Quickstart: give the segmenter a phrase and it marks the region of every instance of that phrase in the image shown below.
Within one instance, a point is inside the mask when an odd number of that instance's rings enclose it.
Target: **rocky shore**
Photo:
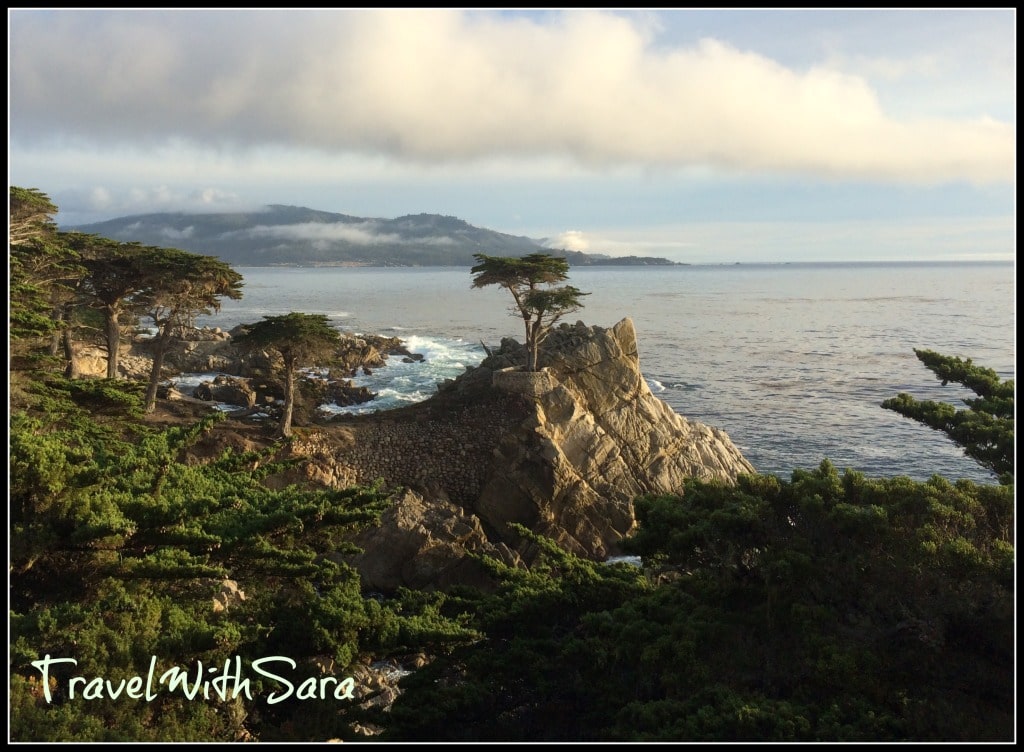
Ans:
[[[334,488],[377,481],[401,491],[379,526],[363,533],[355,540],[364,553],[344,559],[360,570],[367,588],[487,586],[487,575],[478,557],[486,554],[512,565],[528,565],[538,552],[509,526],[514,522],[550,538],[574,553],[600,560],[618,552],[618,542],[634,529],[633,500],[644,493],[681,493],[685,478],[694,477],[730,482],[754,469],[723,431],[683,418],[651,393],[640,371],[635,326],[626,318],[611,329],[564,324],[546,340],[539,374],[520,370],[526,354],[521,344],[509,339],[481,365],[439,388],[437,395],[415,406],[370,415],[341,417],[293,442],[290,452],[304,460],[300,468],[269,480],[275,483],[307,482]]]
[[[158,395],[163,399],[197,399],[205,402],[229,405],[249,414],[268,408],[283,397],[283,385],[268,375],[273,372],[269,358],[242,354],[232,344],[232,333],[216,328],[187,329],[172,341],[164,357],[163,377],[168,379],[187,373],[211,374],[211,378],[191,389],[180,389],[166,383],[162,386]],[[353,385],[352,379],[359,374],[369,374],[374,370],[386,367],[388,356],[415,361],[422,360],[424,356],[409,351],[400,338],[375,335],[343,335],[335,363],[322,378],[301,379],[296,408],[295,425],[311,424],[318,418],[316,406],[327,403],[346,406],[369,402],[377,396],[365,387]],[[147,380],[152,366],[151,339],[142,333],[123,344],[119,359],[119,374],[128,379]],[[74,355],[76,372],[79,376],[103,378],[106,373],[106,353],[99,347],[79,345]]]
[[[754,469],[723,431],[682,417],[651,392],[641,372],[636,331],[630,318],[610,328],[564,323],[545,340],[538,373],[525,372],[525,347],[507,338],[480,365],[441,385],[432,397],[412,406],[360,415],[319,416],[315,408],[326,400],[372,399],[372,395],[349,381],[356,373],[386,366],[388,355],[417,360],[396,337],[346,337],[339,362],[324,379],[304,382],[296,413],[297,436],[280,450],[296,463],[265,481],[276,487],[294,483],[331,488],[378,483],[394,493],[394,503],[378,524],[353,540],[363,553],[336,557],[359,570],[366,589],[387,592],[399,587],[432,588],[492,584],[480,557],[489,556],[512,566],[528,566],[539,552],[513,528],[518,524],[553,540],[567,550],[598,561],[619,553],[618,543],[636,527],[632,503],[639,495],[682,492],[685,479],[695,477],[729,483]],[[176,372],[216,372],[222,375],[196,389],[187,399],[226,402],[255,414],[280,397],[280,388],[268,374],[269,361],[237,354],[226,331],[200,329],[176,344],[165,361]],[[193,449],[197,458],[219,455],[225,447],[246,448],[267,444],[253,426],[232,420],[230,426],[218,426]],[[137,339],[120,359],[126,377],[146,378],[150,363],[145,339]],[[103,360],[96,353],[94,370],[102,374]],[[88,374],[88,353],[79,364]]]

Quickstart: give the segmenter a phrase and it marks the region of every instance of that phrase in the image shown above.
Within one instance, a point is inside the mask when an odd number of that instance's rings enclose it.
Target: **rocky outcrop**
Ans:
[[[500,529],[506,521],[517,521],[558,541],[574,552],[601,558],[614,551],[616,542],[633,529],[632,501],[641,494],[680,492],[687,477],[732,481],[740,474],[755,471],[723,431],[685,419],[651,392],[639,368],[636,333],[632,322],[627,318],[609,330],[581,325],[562,327],[551,335],[541,359],[541,373],[496,370],[492,376],[496,387],[530,393],[536,408],[534,414],[517,430],[506,435],[497,451],[493,472],[475,507],[484,522]],[[492,356],[496,364],[519,359],[515,344]]]
[[[410,489],[375,529],[359,540],[366,553],[351,559],[370,588],[389,589],[401,584],[417,587],[445,587],[463,582],[479,583],[482,570],[466,557],[483,552],[514,565],[531,562],[536,551],[509,526],[515,522],[551,538],[570,551],[598,560],[617,552],[617,543],[634,528],[633,500],[646,493],[681,493],[687,477],[733,481],[738,475],[755,471],[723,431],[681,417],[650,391],[640,371],[636,332],[629,318],[611,328],[563,325],[550,335],[541,354],[541,373],[521,371],[525,348],[509,339],[480,366],[441,387],[436,395],[422,404],[376,415],[340,417],[314,445],[297,442],[292,450],[308,459],[304,478],[339,487],[381,479],[388,486]]]
[[[480,561],[469,554],[489,555],[511,566],[520,565],[520,557],[504,543],[489,541],[478,518],[435,492],[429,502],[416,492],[407,489],[382,517],[381,525],[362,532],[353,542],[364,550],[350,560],[360,573],[366,586],[373,589],[392,591],[402,586],[420,589],[436,587],[445,588],[455,585],[471,585],[483,588],[488,586],[489,578]]]
[[[257,404],[258,394],[249,380],[219,375],[211,381],[203,382],[193,390],[193,396],[204,401],[213,401],[246,408],[252,408]]]
[[[538,552],[516,532],[513,522],[550,538],[574,553],[599,560],[618,552],[617,544],[634,529],[633,501],[644,493],[681,493],[687,477],[729,481],[754,470],[723,431],[681,417],[649,390],[641,371],[634,323],[626,318],[611,328],[564,325],[551,332],[540,353],[541,372],[524,372],[525,347],[508,339],[478,367],[443,385],[430,400],[405,408],[360,416],[344,415],[299,435],[287,450],[302,462],[266,479],[273,486],[300,483],[340,488],[378,482],[396,492],[396,502],[376,527],[362,533],[356,542],[364,553],[344,558],[360,570],[367,588],[390,591],[400,586],[446,588],[460,584],[487,585],[488,577],[479,557],[488,556],[512,566],[529,565]],[[382,347],[401,355],[400,341],[387,338],[353,338],[347,342],[352,359],[321,382],[301,387],[295,424],[308,425],[298,407],[312,408],[324,401],[360,400],[367,397],[343,378],[384,360]],[[259,364],[231,353],[230,335],[210,330],[174,345],[173,367],[191,369],[218,362],[221,372],[243,372]],[[201,393],[205,398],[257,410],[280,396],[273,381],[221,376]],[[121,357],[121,366],[144,378],[149,371],[142,341]]]

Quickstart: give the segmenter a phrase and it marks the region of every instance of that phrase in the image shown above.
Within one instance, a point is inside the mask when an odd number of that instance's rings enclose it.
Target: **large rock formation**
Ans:
[[[483,521],[499,529],[508,521],[516,521],[557,540],[573,552],[604,558],[634,526],[632,501],[641,494],[679,492],[687,477],[733,481],[738,474],[755,471],[723,431],[685,419],[652,393],[640,371],[636,335],[632,321],[626,318],[611,329],[563,326],[551,336],[541,360],[542,372],[497,371],[492,375],[496,388],[521,390],[534,400],[535,411],[519,428],[503,437],[490,478],[475,506]]]
[[[312,481],[337,487],[383,480],[387,486],[410,489],[380,526],[359,539],[367,553],[350,561],[359,568],[368,587],[389,590],[398,584],[446,586],[467,580],[479,585],[481,569],[465,562],[466,553],[485,553],[512,564],[531,561],[536,551],[508,526],[515,522],[551,538],[570,551],[599,560],[615,552],[617,543],[634,528],[633,501],[639,494],[680,492],[688,476],[732,482],[739,474],[755,472],[724,432],[681,417],[650,391],[640,371],[635,326],[627,318],[611,328],[562,325],[545,342],[538,374],[521,371],[524,348],[509,339],[480,366],[441,387],[434,397],[416,406],[365,416],[346,416],[330,427],[295,444],[292,450],[308,459],[302,470],[277,478],[277,482]]]

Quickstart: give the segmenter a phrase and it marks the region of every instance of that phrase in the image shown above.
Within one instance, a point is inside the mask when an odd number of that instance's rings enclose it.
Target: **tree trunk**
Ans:
[[[63,333],[66,328],[65,315],[65,308],[62,304],[54,307],[51,317],[55,323],[56,327],[52,335],[49,350],[50,356],[57,356],[61,351],[63,337]]]
[[[281,418],[280,429],[282,437],[289,438],[292,434],[291,426],[294,402],[294,361],[286,359],[285,362],[284,404]]]
[[[527,372],[535,372],[537,369],[537,365],[538,351],[537,344],[532,338],[528,345],[528,356],[526,368]]]
[[[120,341],[119,311],[117,307],[108,305],[105,309],[105,327],[106,343],[108,351],[107,370],[107,379],[116,379],[118,375],[118,368]]]
[[[153,351],[153,361],[146,393],[144,411],[149,414],[155,411],[157,392],[162,370],[162,366],[172,326],[169,319],[158,332]]]
[[[532,347],[531,326],[531,322],[528,316],[524,313],[523,317],[524,323],[525,335],[524,344],[527,350],[527,361],[526,370],[528,371],[532,370],[532,366],[530,362],[533,354]]]
[[[65,362],[65,376],[69,379],[78,379],[80,375],[74,349],[73,342],[70,330],[66,328],[63,332],[62,336],[62,340]]]
[[[80,375],[74,350],[74,346],[70,324],[73,308],[71,304],[64,305],[63,319],[65,324],[62,328],[60,335],[65,362],[65,376],[69,379],[78,379]]]
[[[539,345],[542,338],[542,334],[540,326],[540,322],[531,322],[528,332],[528,337],[527,346],[528,350],[527,371],[532,372],[538,371],[539,357]]]

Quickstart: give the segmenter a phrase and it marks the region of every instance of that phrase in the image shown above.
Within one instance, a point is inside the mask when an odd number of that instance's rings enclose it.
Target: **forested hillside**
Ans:
[[[241,266],[298,265],[436,266],[472,266],[474,253],[517,257],[542,251],[566,256],[573,265],[611,264],[616,265],[672,264],[663,258],[616,257],[546,248],[544,241],[478,228],[456,217],[433,214],[409,215],[392,219],[358,217],[291,206],[271,205],[257,212],[196,214],[164,213],[133,216],[64,229],[147,245],[170,245],[194,252],[216,256],[226,262]]]

